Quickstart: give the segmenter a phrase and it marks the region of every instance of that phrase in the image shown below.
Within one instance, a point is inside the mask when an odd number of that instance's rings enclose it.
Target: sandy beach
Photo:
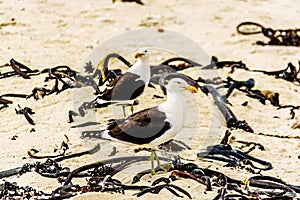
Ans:
[[[284,46],[259,46],[254,43],[259,40],[267,40],[262,34],[252,35],[242,35],[237,33],[236,26],[243,21],[252,21],[276,29],[299,28],[300,5],[297,0],[281,1],[277,0],[201,1],[143,0],[145,6],[134,3],[90,0],[86,3],[77,0],[71,1],[58,0],[48,1],[15,0],[7,1],[0,0],[0,65],[6,64],[13,58],[31,68],[40,70],[62,65],[66,65],[80,73],[84,71],[84,66],[97,47],[116,35],[137,29],[153,27],[158,30],[168,30],[180,33],[193,41],[203,49],[208,58],[215,55],[221,60],[243,61],[250,69],[273,71],[284,69],[290,61],[297,67],[300,56],[300,47]],[[78,88],[74,88],[39,99],[6,98],[14,102],[9,107],[1,110],[0,134],[1,140],[0,171],[20,167],[26,163],[33,163],[38,160],[29,157],[27,150],[34,147],[42,154],[53,153],[53,149],[69,138],[69,153],[84,151],[100,143],[101,149],[97,154],[70,159],[60,162],[62,166],[73,169],[108,157],[114,146],[117,150],[116,156],[150,155],[147,151],[134,154],[134,146],[95,140],[85,140],[80,138],[83,128],[72,128],[72,126],[92,121],[100,124],[88,127],[88,130],[95,129],[113,116],[112,107],[90,111],[85,118],[75,117],[75,123],[68,123],[68,110],[76,110],[78,105],[92,97],[93,90],[88,88],[83,91]],[[250,98],[238,90],[234,90],[228,100],[231,104],[230,108],[240,120],[245,120],[253,128],[254,134],[238,129],[232,131],[233,140],[229,144],[234,148],[241,148],[242,144],[236,141],[245,141],[258,143],[264,146],[265,150],[254,149],[249,155],[271,162],[273,169],[260,172],[264,175],[276,177],[292,185],[300,185],[299,164],[300,146],[299,139],[262,136],[257,133],[295,137],[300,137],[300,110],[295,110],[295,118],[291,120],[290,109],[278,109],[267,101],[265,106],[256,99]],[[177,140],[184,140],[193,149],[180,152],[180,156],[193,162],[201,167],[219,171],[233,178],[246,179],[254,175],[244,169],[224,167],[225,163],[197,158],[197,153],[205,150],[206,146],[219,143],[224,135],[226,128],[225,122],[220,114],[213,115],[215,111],[212,97],[201,93],[188,99],[188,120]],[[231,75],[229,67],[216,72],[224,81],[228,75],[236,80],[256,79],[254,89],[278,92],[280,105],[300,105],[300,85],[260,73],[237,69]],[[54,82],[43,82],[47,74],[42,74],[25,80],[19,76],[0,79],[0,95],[9,93],[30,94],[35,86],[51,88]],[[17,176],[13,176],[2,179],[23,186],[28,185],[42,191],[51,192],[61,185],[57,180],[43,177],[33,172]],[[217,190],[206,191],[204,186],[192,180],[183,178],[172,183],[179,186],[190,193],[193,199],[211,199],[217,194]],[[137,191],[127,191],[123,194],[106,192],[88,193],[75,196],[73,199],[138,199],[135,195]],[[150,167],[150,162],[142,162],[134,165],[113,177],[125,184],[130,184],[134,175],[139,171]],[[139,100],[140,104],[133,109],[140,110],[160,103],[165,99],[152,99],[153,94],[163,96],[162,92],[158,89],[148,89]],[[22,115],[16,115],[15,109],[19,106],[32,108],[35,113],[32,117],[36,125],[30,125]],[[168,191],[163,189],[159,194],[146,194],[139,199],[178,198]],[[165,52],[154,52],[151,56],[151,64],[157,64],[173,56]],[[145,175],[137,185],[150,185],[156,178],[170,175],[162,173],[157,175]],[[188,69],[182,72],[195,78],[198,70]],[[122,55],[131,62],[135,61],[132,52]],[[127,69],[119,63],[114,63],[111,67]],[[85,184],[85,179],[75,179],[74,183]],[[3,73],[7,68],[1,67],[0,72]],[[179,43],[174,37],[174,43]],[[208,64],[206,59],[202,64]],[[247,100],[247,106],[242,105]]]

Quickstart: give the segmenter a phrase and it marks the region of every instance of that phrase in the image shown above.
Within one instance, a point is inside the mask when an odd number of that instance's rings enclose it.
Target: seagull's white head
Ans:
[[[139,58],[144,61],[149,60],[150,56],[150,50],[146,48],[142,48],[140,49],[136,52],[134,56],[135,56],[136,59]]]
[[[136,74],[141,77],[139,79],[144,81],[147,86],[149,83],[151,73],[150,70],[150,52],[149,50],[145,48],[140,48],[135,54],[135,58],[137,58],[137,60],[135,64],[126,71],[129,72]]]
[[[199,90],[195,87],[190,85],[184,80],[180,78],[175,78],[171,79],[168,83],[166,87],[168,91],[169,90],[175,92],[181,93],[185,91],[190,91],[192,93],[197,93],[198,91]]]

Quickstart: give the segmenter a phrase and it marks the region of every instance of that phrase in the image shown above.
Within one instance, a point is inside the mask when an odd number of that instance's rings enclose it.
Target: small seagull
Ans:
[[[129,100],[134,100],[142,94],[145,90],[145,89],[149,84],[151,74],[150,69],[150,52],[147,48],[143,48],[135,53],[135,57],[137,60],[135,64],[128,69],[126,73],[118,75],[108,86],[105,90],[98,95],[96,99],[96,103],[101,107],[102,104],[107,106],[107,103],[120,102],[124,102],[124,100],[127,104]],[[131,103],[131,111],[133,114],[133,107]]]
[[[195,93],[199,92],[197,88],[188,84],[183,78],[173,78],[168,83],[166,87],[167,95],[166,101],[154,107],[148,108],[135,113],[125,118],[119,119],[110,119],[98,135],[92,135],[95,133],[87,132],[82,132],[82,138],[90,137],[99,138],[114,141],[121,141],[126,143],[140,145],[141,149],[146,148],[150,149],[151,153],[151,164],[152,168],[151,173],[155,175],[154,164],[154,158],[157,162],[158,167],[165,170],[165,169],[160,163],[158,156],[155,154],[158,149],[157,146],[170,140],[180,132],[184,124],[186,115],[186,102],[183,94],[186,90]]]

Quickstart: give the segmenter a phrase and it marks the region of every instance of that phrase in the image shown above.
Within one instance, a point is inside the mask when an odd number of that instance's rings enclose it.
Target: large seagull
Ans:
[[[108,140],[119,141],[140,145],[140,147],[145,147],[151,149],[151,159],[152,173],[155,174],[154,165],[154,159],[156,159],[157,163],[160,168],[164,169],[160,163],[158,156],[156,154],[157,146],[170,140],[180,132],[184,124],[186,115],[186,101],[183,92],[188,91],[194,93],[198,92],[197,88],[188,84],[186,81],[181,78],[172,78],[166,86],[167,96],[166,101],[154,107],[148,108],[135,113],[125,118],[119,119],[110,119],[101,131],[95,135],[90,132],[83,132],[81,137],[91,137],[100,138]]]

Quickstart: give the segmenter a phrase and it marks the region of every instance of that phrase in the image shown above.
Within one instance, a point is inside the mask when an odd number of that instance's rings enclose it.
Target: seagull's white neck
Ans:
[[[171,126],[171,128],[165,132],[162,136],[154,140],[150,143],[150,147],[156,146],[163,143],[168,141],[176,136],[181,130],[183,128],[186,116],[186,103],[184,95],[181,92],[172,90],[172,88],[168,88],[168,85],[167,88],[167,100],[164,102],[158,105],[158,110],[165,113],[166,115],[166,119],[165,121],[169,122]]]
[[[142,80],[146,82],[146,85],[148,85],[150,78],[150,62],[149,57],[144,57],[142,58],[138,58],[136,63],[131,67],[128,69],[128,73],[129,72],[136,74],[140,76]]]
[[[178,124],[178,128],[181,129],[185,120],[186,112],[186,102],[184,97],[181,93],[175,92],[171,90],[167,89],[167,100],[159,105],[158,108],[161,111],[165,112],[167,117],[170,122],[172,121],[173,124]]]

